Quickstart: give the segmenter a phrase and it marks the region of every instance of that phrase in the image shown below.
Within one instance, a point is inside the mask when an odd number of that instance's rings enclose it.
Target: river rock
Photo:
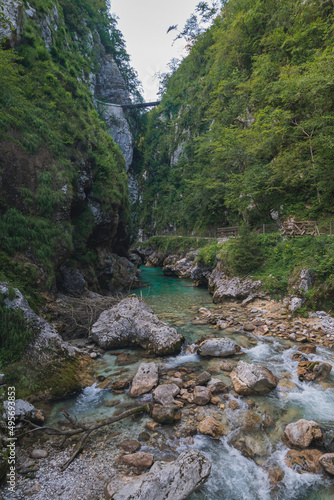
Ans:
[[[45,450],[38,449],[34,449],[30,454],[30,457],[34,459],[38,459],[47,458],[48,456],[48,452]]]
[[[119,463],[126,465],[135,467],[141,469],[148,469],[152,466],[154,457],[154,455],[149,453],[143,452],[139,452],[135,453],[124,455],[119,458]]]
[[[107,500],[128,500],[131,498],[138,500],[165,500],[169,499],[176,500],[185,500],[205,483],[209,476],[211,471],[211,463],[205,456],[196,450],[189,450],[184,452],[173,462],[168,463],[164,462],[155,462],[150,471],[138,478],[134,478],[122,480],[113,479],[107,486],[105,490],[105,496]]]
[[[261,395],[266,394],[273,390],[277,386],[278,380],[269,369],[262,365],[257,365],[251,364],[241,361],[239,361],[238,365],[234,368],[230,374],[231,381],[236,392],[241,395]]]
[[[323,380],[328,377],[332,369],[332,364],[326,363],[319,361],[301,361],[298,365],[297,373],[300,380],[302,381],[306,380],[307,381]]]
[[[322,455],[319,461],[322,466],[326,471],[328,473],[332,475],[334,475],[334,453],[328,453],[323,455]]]
[[[211,374],[209,372],[205,371],[204,371],[197,376],[195,380],[196,385],[205,385],[209,382],[211,378]]]
[[[226,430],[225,430],[223,425],[214,418],[209,416],[206,416],[198,425],[198,430],[201,434],[208,435],[209,435],[216,439],[220,438],[222,436],[227,434]]]
[[[310,421],[303,419],[301,419],[296,422],[291,423],[287,425],[282,436],[282,440],[285,445],[290,448],[303,449],[309,447],[315,440],[319,440],[323,438],[323,434],[318,424],[314,421]]]
[[[193,393],[193,402],[198,405],[203,406],[209,403],[211,396],[211,391],[207,387],[201,386],[196,386]]]
[[[148,392],[155,387],[158,383],[158,366],[153,362],[149,363],[142,363],[139,367],[135,376],[132,381],[132,385],[130,391],[130,396],[136,397]]]
[[[201,356],[222,357],[232,356],[232,355],[236,354],[236,344],[232,340],[224,338],[215,338],[206,340],[199,345],[198,352]]]
[[[126,452],[136,452],[140,450],[141,446],[141,445],[138,441],[134,440],[128,440],[120,443],[118,446],[124,450]]]
[[[179,407],[176,405],[170,404],[162,406],[154,405],[152,412],[152,418],[157,422],[161,424],[172,424],[176,421],[180,420],[181,416]]]
[[[210,389],[212,395],[223,393],[227,393],[229,390],[228,386],[218,378],[212,378],[207,385],[207,388]]]
[[[322,467],[320,463],[320,459],[323,453],[318,450],[314,449],[306,449],[301,451],[295,450],[291,450],[288,452],[285,460],[286,464],[296,472],[301,474],[306,473],[312,473],[314,474],[322,472]]]
[[[92,328],[92,338],[97,342],[99,346],[106,350],[110,349],[134,346],[140,346],[157,355],[168,355],[180,351],[181,345],[184,339],[175,329],[160,321],[150,308],[136,297],[130,297],[123,300],[117,305],[108,310],[104,311]]]
[[[37,410],[36,409],[33,405],[26,401],[21,399],[16,399],[14,405],[15,403],[15,419],[18,420],[24,419],[27,420],[34,420],[34,417]],[[3,416],[6,421],[7,419],[7,411],[9,403],[8,401],[4,401],[3,403],[3,407],[5,411],[4,415]]]
[[[167,384],[159,385],[153,392],[153,396],[155,401],[164,405],[169,404],[174,404],[175,402],[174,398],[180,391],[180,389],[177,385],[172,383],[173,384]]]

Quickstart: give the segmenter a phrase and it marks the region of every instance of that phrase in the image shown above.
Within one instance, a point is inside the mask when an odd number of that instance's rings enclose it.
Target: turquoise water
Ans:
[[[169,451],[174,450],[174,455],[186,448],[193,447],[205,453],[212,462],[212,472],[209,480],[202,490],[192,496],[192,500],[326,500],[334,498],[334,481],[329,476],[309,474],[298,474],[285,465],[285,456],[288,450],[281,442],[281,435],[286,425],[301,418],[317,421],[326,432],[326,442],[334,452],[334,375],[323,385],[298,381],[297,372],[297,362],[291,358],[297,348],[293,343],[272,337],[257,337],[251,334],[243,335],[231,329],[222,331],[213,329],[211,325],[194,325],[191,321],[197,313],[199,307],[215,308],[210,295],[207,290],[194,287],[191,281],[170,277],[165,277],[160,269],[142,268],[142,281],[147,285],[134,292],[146,302],[162,320],[174,326],[186,339],[186,343],[180,355],[164,358],[143,358],[142,350],[121,350],[132,355],[134,363],[126,366],[116,366],[116,355],[108,353],[95,363],[96,375],[102,375],[111,380],[133,377],[141,361],[156,361],[160,366],[172,369],[188,363],[197,363],[199,370],[211,369],[214,376],[231,385],[228,374],[219,370],[222,359],[203,359],[187,350],[187,345],[207,333],[231,338],[241,345],[244,353],[242,359],[249,362],[266,365],[278,378],[289,376],[293,387],[286,389],[278,389],[266,396],[252,398],[254,411],[259,415],[268,412],[274,424],[267,428],[259,426],[245,430],[245,423],[250,410],[244,398],[229,396],[230,400],[237,400],[240,406],[238,410],[216,408],[229,431],[227,436],[217,440],[198,434],[192,439],[175,439],[175,427],[161,426],[158,431]],[[124,410],[135,403],[127,394],[117,394],[94,385],[83,390],[79,396],[54,404],[48,418],[55,419],[63,407],[71,414],[90,421],[112,415],[115,409]],[[246,435],[255,440],[262,450],[260,456],[254,460],[246,457],[232,445],[234,441]],[[145,416],[129,426],[125,420],[116,425],[123,433],[122,438],[136,438],[150,418]],[[265,468],[279,467],[286,474],[276,491],[271,488]],[[332,350],[320,347],[316,355],[309,355],[310,359],[322,360],[334,364],[334,355]],[[141,449],[154,453],[156,459],[165,459],[167,455],[151,443]],[[245,321],[244,312],[239,312],[238,320]],[[224,312],[228,313],[232,305],[224,305]],[[229,358],[230,363],[236,364],[239,359]],[[152,395],[145,395],[142,400],[150,400]],[[204,407],[203,411],[210,412],[209,407]],[[109,405],[116,403],[115,408]]]

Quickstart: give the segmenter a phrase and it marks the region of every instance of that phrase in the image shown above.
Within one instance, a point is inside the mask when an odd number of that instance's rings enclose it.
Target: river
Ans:
[[[192,500],[293,500],[328,500],[334,498],[334,480],[329,476],[309,474],[299,474],[288,467],[284,460],[288,449],[281,443],[281,436],[286,425],[299,419],[315,420],[323,429],[328,450],[334,451],[334,380],[333,371],[326,383],[302,382],[297,377],[297,361],[292,360],[292,354],[297,351],[297,346],[292,342],[273,337],[257,337],[252,334],[245,334],[232,330],[216,331],[209,325],[193,325],[191,320],[199,307],[219,307],[212,304],[211,297],[206,289],[194,287],[191,281],[168,277],[164,277],[160,269],[143,268],[141,280],[147,285],[134,292],[145,300],[162,320],[176,327],[189,344],[207,333],[231,338],[240,345],[245,353],[242,359],[255,364],[264,364],[279,378],[288,381],[286,387],[279,387],[266,396],[247,398],[228,396],[225,409],[214,409],[222,414],[222,418],[229,430],[228,435],[216,440],[198,433],[191,438],[177,437],[173,427],[162,426],[158,433],[165,444],[156,449],[150,441],[143,446],[141,451],[149,451],[155,454],[155,459],[173,458],[186,448],[193,447],[203,452],[212,462],[211,476],[201,491],[191,496]],[[82,391],[81,395],[54,404],[49,414],[49,423],[59,418],[59,410],[63,408],[82,419],[91,421],[111,415],[113,411],[133,407],[133,400],[126,394],[118,394],[97,387],[96,383]],[[231,385],[228,374],[219,370],[219,365],[225,360],[214,358],[208,360],[187,352],[185,347],[179,355],[156,360],[161,366],[171,370],[181,365],[188,366],[201,371],[209,369],[215,378],[219,378],[227,384]],[[95,365],[96,375],[104,376],[109,379],[133,377],[142,359],[142,351],[124,349],[132,356],[132,365],[116,366],[116,356],[106,353]],[[122,429],[125,437],[133,437],[144,431],[148,416],[131,424],[131,429],[126,421],[117,424],[117,430]],[[321,360],[334,364],[334,353],[329,349],[319,346],[316,353],[308,356],[310,360]],[[276,488],[271,488],[266,469],[280,468],[286,474]],[[259,415],[270,415],[271,425],[258,424],[252,425],[249,421]],[[245,457],[245,439],[252,451],[253,459]],[[233,409],[227,404],[233,400],[237,402]],[[206,412],[208,407],[200,407],[201,413]],[[150,361],[155,359],[145,357],[144,361]],[[146,395],[143,399],[149,400],[152,396]]]

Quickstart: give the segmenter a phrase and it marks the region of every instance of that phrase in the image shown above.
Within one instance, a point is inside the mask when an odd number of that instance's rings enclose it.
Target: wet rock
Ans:
[[[282,436],[282,440],[285,445],[290,448],[303,449],[308,447],[316,441],[323,439],[323,434],[320,428],[316,422],[303,419],[301,419],[296,422],[291,423],[287,425]]]
[[[121,456],[118,461],[121,464],[138,468],[139,469],[148,469],[152,466],[154,457],[154,455],[149,453],[143,452],[139,452],[137,453],[129,454]]]
[[[277,386],[278,380],[269,369],[262,365],[257,365],[251,364],[241,361],[238,364],[233,370],[230,375],[233,386],[237,393],[243,395],[260,395],[269,393]]]
[[[223,393],[227,393],[229,390],[228,386],[218,378],[212,378],[207,385],[207,388],[210,389],[212,395],[213,394],[214,395]]]
[[[282,481],[285,475],[284,471],[283,471],[279,468],[274,468],[272,469],[266,469],[270,483],[272,486],[276,486],[278,483]]]
[[[201,386],[196,386],[193,393],[193,402],[198,405],[203,406],[209,403],[211,396],[211,391],[207,387]]]
[[[238,401],[237,400],[233,400],[229,402],[228,407],[233,410],[236,410],[240,408],[240,405]]]
[[[122,353],[118,355],[117,354],[116,365],[121,366],[125,366],[130,365],[136,363],[136,361],[135,357],[128,353]]]
[[[159,385],[153,392],[153,396],[155,401],[164,405],[169,404],[174,404],[175,402],[174,397],[179,394],[180,390],[180,388],[175,384],[162,384],[164,385]]]
[[[184,384],[182,378],[174,377],[169,380],[169,383],[174,384],[176,384],[180,389],[182,388]]]
[[[255,330],[256,326],[252,323],[245,323],[243,326],[244,331],[248,332],[251,331]]]
[[[231,363],[225,362],[220,365],[220,369],[223,371],[225,371],[229,372],[233,370],[233,365]]]
[[[253,459],[262,457],[266,455],[266,451],[259,439],[255,439],[254,437],[246,435],[240,438],[235,442],[234,442],[233,446],[240,451],[243,456]]]
[[[135,376],[132,381],[132,385],[130,391],[130,396],[136,397],[148,392],[155,387],[158,383],[158,366],[153,362],[149,363],[142,363],[139,367]]]
[[[315,344],[309,344],[307,345],[306,345],[298,347],[298,351],[299,351],[305,354],[312,354],[316,353],[316,348],[317,348]]]
[[[126,452],[136,452],[140,450],[141,446],[141,445],[138,441],[132,440],[128,440],[120,443],[118,446],[124,450]]]
[[[322,471],[322,467],[320,463],[320,459],[322,455],[321,451],[314,449],[306,449],[301,451],[295,450],[291,450],[287,453],[285,461],[287,465],[291,468],[296,472],[301,474],[306,473],[320,474]]]
[[[151,420],[153,421],[150,421],[145,424],[145,428],[150,431],[155,431],[159,425],[159,423],[155,421]]]
[[[222,436],[227,434],[227,432],[223,425],[214,418],[209,416],[206,416],[198,425],[198,430],[201,434],[208,435],[212,436],[213,438],[217,439]]]
[[[323,455],[322,455],[319,461],[322,466],[326,471],[328,473],[332,475],[334,475],[334,453],[328,453]]]
[[[121,380],[117,380],[112,383],[111,386],[114,391],[123,391],[129,388],[130,382],[129,380],[123,380],[119,379]]]
[[[189,450],[182,453],[175,461],[170,463],[162,462],[155,462],[150,471],[138,478],[117,480],[115,477],[108,485],[105,490],[105,496],[107,500],[127,500],[131,498],[138,500],[165,500],[169,499],[178,500],[185,500],[195,491],[203,485],[209,477],[211,469],[211,463],[206,457],[196,450]]]
[[[173,424],[175,420],[176,421],[180,420],[181,416],[180,414],[180,410],[178,406],[170,404],[170,405],[161,406],[155,405],[154,406],[152,412],[152,418],[157,422],[163,424]]]
[[[104,349],[110,349],[138,345],[157,355],[165,355],[172,354],[179,351],[183,340],[183,336],[177,333],[176,329],[170,327],[166,324],[159,320],[150,308],[136,297],[130,297],[123,300],[116,306],[103,312],[96,323],[92,326],[92,338]]]
[[[145,442],[149,441],[150,437],[149,433],[148,433],[144,431],[145,432],[141,432],[138,436],[138,440],[139,438],[140,440]]]
[[[30,457],[34,459],[40,459],[48,457],[48,452],[45,450],[38,449],[34,449],[30,454]]]
[[[201,343],[198,349],[198,353],[202,356],[221,357],[225,357],[234,355],[237,351],[236,348],[236,344],[232,340],[224,338],[216,338],[212,339],[208,339]]]
[[[206,385],[211,379],[211,375],[210,373],[205,371],[206,372],[203,372],[199,375],[196,377],[195,381],[196,385]]]
[[[306,380],[307,381],[323,380],[328,377],[332,369],[332,365],[328,363],[320,362],[322,361],[302,361],[298,364],[297,375],[298,373],[298,378],[302,381]]]

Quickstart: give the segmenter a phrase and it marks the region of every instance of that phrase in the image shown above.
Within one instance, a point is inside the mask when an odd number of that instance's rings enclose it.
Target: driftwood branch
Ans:
[[[74,428],[75,429],[61,430],[50,427],[44,427],[38,426],[26,420],[23,420],[33,428],[20,434],[17,438],[39,431],[43,432],[49,435],[55,435],[64,436],[62,444],[70,437],[77,435],[82,434],[81,438],[76,445],[74,451],[70,457],[61,467],[61,471],[64,471],[74,460],[83,449],[86,442],[91,433],[98,429],[111,424],[138,413],[145,412],[149,412],[150,408],[148,404],[130,409],[116,416],[110,417],[93,424],[84,425],[77,421],[77,419],[72,417],[64,410],[61,412]]]

